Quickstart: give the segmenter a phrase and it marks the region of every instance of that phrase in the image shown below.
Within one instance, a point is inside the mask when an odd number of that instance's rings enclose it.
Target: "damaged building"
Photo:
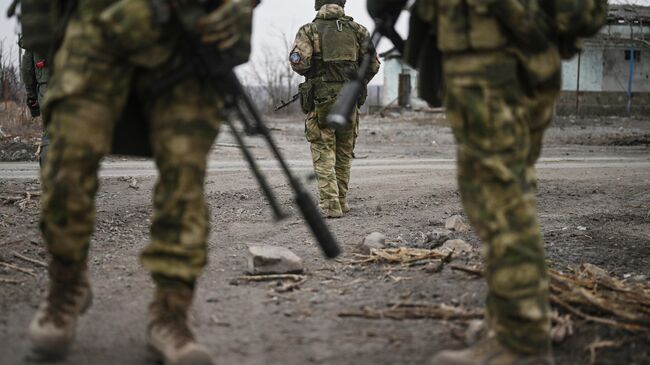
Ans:
[[[557,107],[557,114],[600,115],[638,115],[650,113],[650,6],[626,5],[609,5],[607,23],[599,34],[582,42],[582,51],[572,59],[564,61],[562,66],[563,78],[562,91]],[[383,59],[384,71],[384,83],[381,89],[381,97],[374,95],[373,104],[380,104],[384,107],[421,107],[426,104],[417,97],[417,71],[402,62],[399,52],[393,49],[380,55]]]

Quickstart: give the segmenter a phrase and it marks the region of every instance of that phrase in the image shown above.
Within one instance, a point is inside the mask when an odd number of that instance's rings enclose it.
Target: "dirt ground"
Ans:
[[[327,221],[346,253],[340,261],[325,261],[292,204],[289,189],[276,168],[267,172],[290,218],[275,224],[250,174],[245,168],[211,169],[206,184],[206,196],[211,210],[210,261],[200,281],[190,322],[221,364],[425,364],[440,349],[463,347],[464,322],[428,319],[410,320],[371,319],[340,317],[340,313],[365,307],[382,308],[396,301],[442,303],[469,308],[482,308],[485,289],[484,281],[447,267],[437,274],[420,266],[408,267],[380,264],[350,265],[356,245],[370,232],[381,231],[393,246],[427,247],[427,233],[443,229],[446,218],[462,212],[455,179],[453,139],[440,114],[363,119],[351,181],[350,203],[353,209],[345,218]],[[539,209],[548,258],[557,267],[594,263],[620,279],[647,282],[650,274],[650,120],[612,118],[580,119],[562,118],[547,132],[546,147],[539,169]],[[155,359],[146,350],[144,334],[146,306],[151,297],[152,283],[138,262],[138,254],[147,242],[154,174],[116,176],[111,170],[131,161],[110,157],[97,198],[97,223],[89,260],[95,303],[80,322],[76,342],[67,360],[60,364],[155,364]],[[38,229],[39,202],[36,196],[15,203],[0,205],[0,260],[30,272],[0,265],[0,364],[28,363],[27,325],[47,287],[46,269],[17,255],[43,261],[47,258]],[[597,350],[596,364],[650,364],[650,337],[582,321],[575,322],[575,333],[554,347],[557,364],[582,364],[591,362],[588,346],[596,340],[615,340],[618,345]],[[262,243],[288,247],[305,259],[308,280],[295,291],[279,292],[277,282],[235,284],[231,281],[244,273],[247,244]],[[275,135],[284,152],[297,165],[297,174],[309,181],[309,151],[299,118],[272,121]],[[0,164],[0,196],[40,190],[34,163],[26,167],[28,176],[9,175],[12,164]],[[225,130],[209,158],[215,163],[241,160]],[[480,264],[480,243],[472,232],[452,234],[470,243],[475,252],[455,260],[454,265]],[[249,139],[261,161],[270,159],[260,140]],[[309,182],[309,189],[315,194],[315,183]]]

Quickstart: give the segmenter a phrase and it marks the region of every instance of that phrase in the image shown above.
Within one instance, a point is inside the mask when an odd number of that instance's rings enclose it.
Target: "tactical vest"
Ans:
[[[358,62],[360,47],[357,37],[357,31],[353,26],[350,18],[343,17],[338,19],[324,19],[318,18],[313,22],[314,30],[318,37],[320,50],[315,50],[315,58],[316,64],[314,77],[326,82],[344,82],[348,81],[354,77],[359,67]]]
[[[453,53],[471,51],[484,51],[501,49],[508,45],[508,39],[495,16],[491,12],[485,1],[477,0],[447,0],[438,2],[438,48],[445,53]]]

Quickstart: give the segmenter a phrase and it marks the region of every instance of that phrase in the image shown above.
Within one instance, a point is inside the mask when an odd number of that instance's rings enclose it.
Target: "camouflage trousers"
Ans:
[[[319,125],[319,114],[315,111],[308,114],[305,126],[306,139],[311,143],[311,151],[314,169],[318,182],[321,209],[342,213],[342,206],[347,206],[347,198],[354,147],[358,133],[358,111],[353,118],[353,122],[349,129],[339,130]],[[320,116],[321,122],[325,118]]]
[[[110,152],[114,127],[124,107],[129,94],[135,94],[142,103],[142,109],[151,126],[150,139],[159,176],[154,193],[150,244],[144,250],[141,257],[142,264],[152,272],[154,280],[160,285],[193,284],[206,263],[206,243],[208,231],[208,210],[204,198],[204,179],[206,171],[206,158],[219,129],[219,113],[221,102],[213,92],[196,78],[188,78],[154,99],[147,94],[156,69],[136,69],[132,63],[117,56],[95,25],[74,19],[68,26],[63,44],[56,56],[55,68],[46,100],[46,113],[51,142],[41,178],[43,187],[41,228],[48,250],[56,261],[73,265],[85,262],[95,222],[95,197],[98,187],[98,169],[101,158]]]
[[[548,277],[542,238],[536,212],[536,185],[534,164],[540,155],[544,130],[551,123],[556,92],[549,92],[533,100],[525,96],[516,71],[516,61],[511,58],[488,60],[484,65],[474,63],[478,57],[458,57],[445,63],[446,100],[447,114],[457,143],[458,181],[465,211],[473,227],[484,244],[488,290],[487,311],[490,325],[502,343],[517,352],[533,353],[549,348],[549,310]],[[462,74],[462,70],[469,69],[489,70],[486,77],[479,73]]]

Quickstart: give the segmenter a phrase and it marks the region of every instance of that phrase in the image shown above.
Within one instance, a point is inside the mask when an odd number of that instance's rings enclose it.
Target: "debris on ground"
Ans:
[[[369,307],[365,307],[360,310],[341,312],[337,315],[340,317],[358,317],[372,319],[391,319],[395,320],[418,319],[424,319],[461,320],[480,319],[484,317],[484,311],[481,309],[471,309],[443,304],[420,302],[398,302],[396,303],[389,303],[388,307],[384,309],[374,309]]]
[[[448,262],[452,257],[454,251],[446,249],[424,249],[404,247],[394,248],[372,249],[369,255],[355,254],[356,259],[344,262],[348,264],[362,264],[379,263],[400,264],[410,266],[425,265],[432,261],[439,261]]]
[[[468,224],[465,223],[463,218],[459,215],[454,215],[452,216],[446,220],[445,224],[445,228],[449,230],[452,230],[460,233],[464,232],[469,231],[470,228]]]
[[[0,193],[0,203],[5,205],[12,204],[18,207],[22,211],[26,208],[27,204],[31,202],[35,202],[38,200],[32,200],[32,199],[40,196],[42,192],[34,191],[26,191],[22,192],[8,192]]]
[[[612,348],[619,347],[624,343],[621,341],[610,341],[612,340],[604,341],[597,338],[592,343],[585,347],[585,351],[588,351],[590,355],[590,360],[589,364],[596,364],[597,357],[596,353],[598,349],[607,348]]]
[[[463,255],[472,252],[473,250],[472,246],[466,242],[460,239],[456,239],[452,240],[448,240],[442,245],[441,250],[447,250],[453,252],[452,256],[455,258]]]
[[[635,332],[650,332],[650,283],[645,282],[627,283],[612,277],[603,269],[595,265],[586,263],[580,266],[578,270],[569,269],[568,273],[550,269],[550,279],[551,300],[552,304],[578,318],[588,321],[602,324]]]
[[[266,275],[252,275],[240,276],[231,280],[230,283],[232,285],[237,285],[242,282],[257,282],[280,281],[305,282],[306,278],[306,275],[288,274],[270,274]]]
[[[379,232],[372,232],[364,238],[362,242],[357,246],[357,251],[362,254],[369,255],[373,249],[383,249],[386,243],[386,239],[385,235]]]
[[[248,247],[247,258],[247,272],[253,275],[276,274],[298,274],[304,272],[303,260],[289,249],[283,247],[266,245],[252,245]]]

